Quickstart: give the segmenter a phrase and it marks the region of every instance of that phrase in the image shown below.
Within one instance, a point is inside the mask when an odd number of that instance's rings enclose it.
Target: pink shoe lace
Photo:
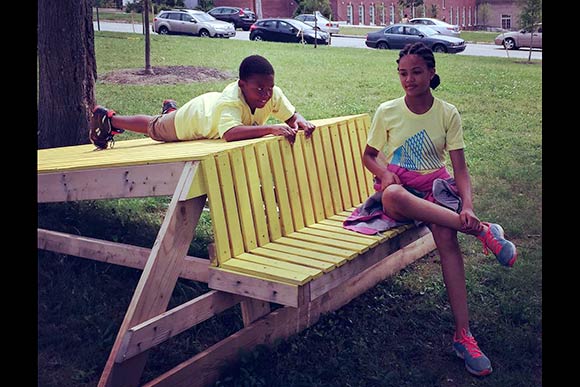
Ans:
[[[491,232],[490,224],[486,222],[482,222],[487,228],[486,233],[482,236],[476,236],[482,242],[483,248],[483,253],[487,256],[489,253],[489,248],[496,256],[501,250],[502,246],[499,240],[497,240]]]
[[[462,330],[462,334],[460,338],[454,337],[454,341],[458,342],[465,346],[465,347],[469,353],[473,358],[477,358],[482,356],[482,352],[479,348],[477,343],[475,339],[471,334],[467,332],[465,328]]]

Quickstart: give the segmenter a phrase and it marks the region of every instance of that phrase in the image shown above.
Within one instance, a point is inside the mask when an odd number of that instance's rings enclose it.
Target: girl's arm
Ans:
[[[400,184],[399,177],[395,174],[387,170],[387,164],[379,158],[380,152],[376,149],[368,145],[366,145],[364,153],[362,159],[364,165],[367,169],[381,180],[381,190],[384,190],[388,185],[395,184]]]
[[[463,149],[449,151],[449,153],[454,173],[454,177],[459,194],[462,200],[462,208],[460,216],[464,231],[471,232],[482,232],[483,226],[475,214],[473,207],[471,181]]]

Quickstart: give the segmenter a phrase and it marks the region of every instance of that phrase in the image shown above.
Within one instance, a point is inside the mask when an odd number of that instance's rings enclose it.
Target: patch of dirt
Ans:
[[[123,69],[110,72],[104,75],[99,81],[104,83],[121,84],[146,85],[169,84],[178,84],[230,79],[237,77],[234,74],[213,68],[190,66],[166,66],[164,67],[152,67],[153,74],[146,74],[144,68]]]

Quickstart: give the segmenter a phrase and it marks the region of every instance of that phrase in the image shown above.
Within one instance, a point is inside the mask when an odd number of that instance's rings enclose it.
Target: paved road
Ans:
[[[505,57],[527,59],[529,55],[529,49],[511,50],[508,53],[502,46],[498,46],[491,44],[484,44],[468,43],[465,51],[456,55],[484,56],[501,57]],[[100,29],[103,31],[110,31],[134,33],[142,33],[142,25],[140,24],[100,22]],[[367,49],[371,49],[365,46],[365,38],[356,37],[334,36],[331,42],[331,47],[350,47]],[[237,30],[235,37],[230,39],[243,40],[249,40],[249,32]],[[542,50],[532,50],[532,59],[542,60]],[[94,27],[97,31],[97,22],[94,22]]]

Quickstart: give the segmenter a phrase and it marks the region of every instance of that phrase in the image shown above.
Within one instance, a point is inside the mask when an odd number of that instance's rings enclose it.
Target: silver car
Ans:
[[[332,22],[321,14],[318,10],[315,14],[302,14],[295,17],[295,19],[303,22],[313,27],[316,25],[318,27],[323,31],[327,32],[331,35],[340,33],[339,32],[340,25],[336,22]]]
[[[159,34],[186,34],[195,35],[203,37],[221,37],[225,38],[234,37],[236,33],[234,26],[230,23],[218,20],[212,16],[202,11],[183,9],[178,10],[162,11],[153,19],[153,31]]]
[[[458,25],[453,25],[438,19],[432,18],[427,18],[420,17],[418,18],[414,18],[408,21],[411,24],[416,24],[425,25],[439,32],[444,35],[456,37],[460,37],[460,29]]]
[[[542,25],[541,23],[534,28],[526,28],[519,31],[505,32],[498,35],[494,40],[496,45],[503,45],[507,49],[512,50],[516,50],[522,47],[529,47],[542,49]]]

